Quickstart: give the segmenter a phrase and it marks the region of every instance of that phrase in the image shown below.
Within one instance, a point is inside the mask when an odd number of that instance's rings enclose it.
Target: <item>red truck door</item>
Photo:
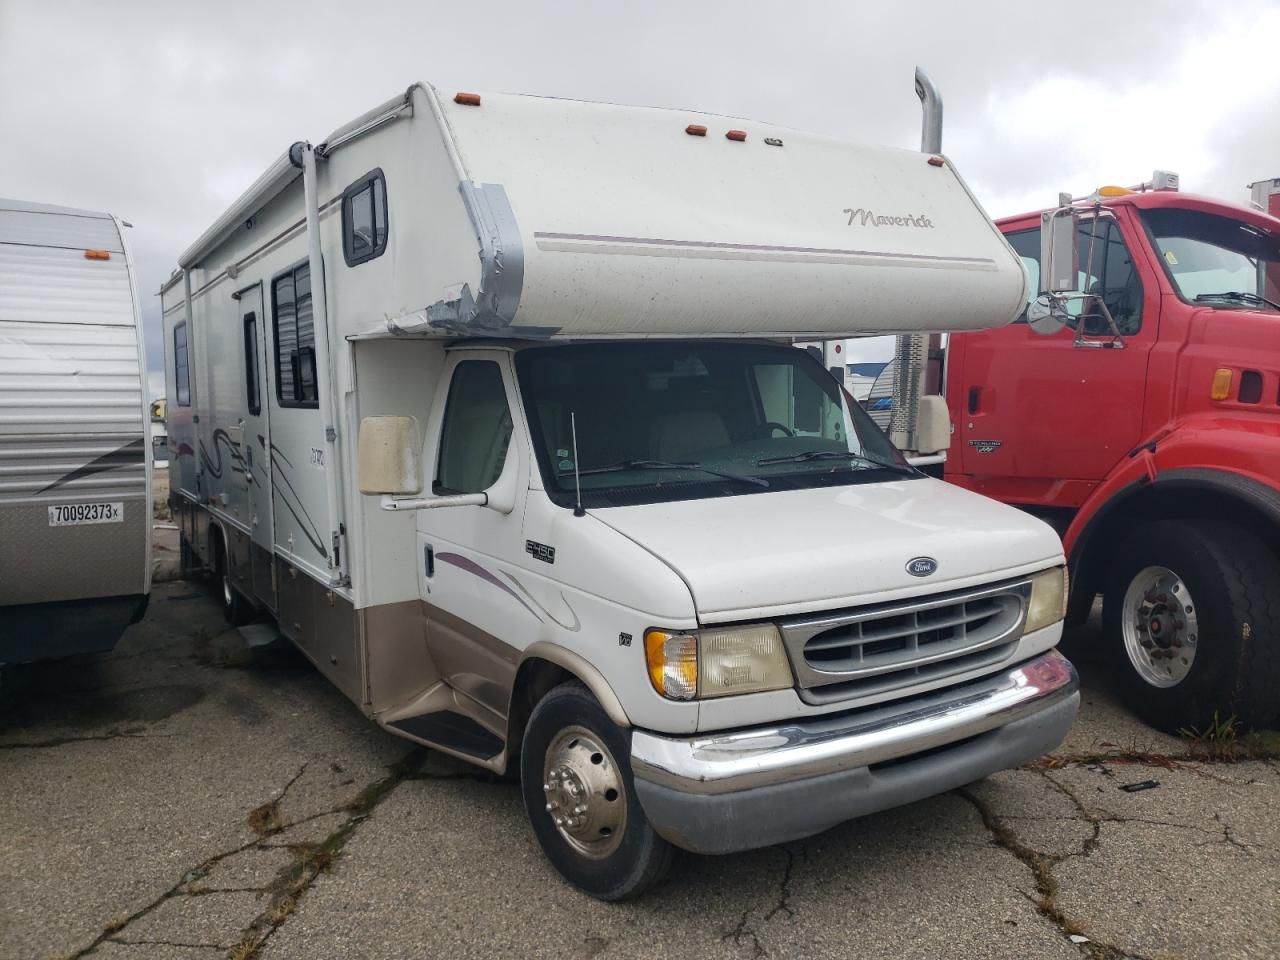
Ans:
[[[1023,319],[1001,329],[953,336],[949,357],[948,399],[956,429],[949,465],[958,480],[1003,500],[1059,506],[1078,506],[1091,487],[1142,440],[1144,398],[1148,355],[1157,335],[1159,296],[1140,243],[1127,242],[1127,210],[1108,210],[1082,221],[1079,237],[1082,290],[1102,296],[1124,337],[1123,350],[1075,345],[1075,331],[1069,327],[1051,336],[1036,334]],[[1038,215],[1002,227],[1029,270],[1033,297],[1039,280],[1040,227]],[[1076,300],[1071,307],[1092,343],[1102,343],[1109,328],[1099,311]]]

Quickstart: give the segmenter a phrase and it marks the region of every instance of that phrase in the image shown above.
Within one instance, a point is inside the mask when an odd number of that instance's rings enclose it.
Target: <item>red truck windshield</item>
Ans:
[[[1280,239],[1246,223],[1217,215],[1175,208],[1144,210],[1142,217],[1166,271],[1182,299],[1189,302],[1200,302],[1228,308],[1280,310]]]

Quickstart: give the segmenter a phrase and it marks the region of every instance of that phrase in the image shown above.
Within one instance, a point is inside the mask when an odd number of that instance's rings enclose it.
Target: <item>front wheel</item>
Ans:
[[[675,851],[649,824],[637,798],[630,769],[629,740],[581,684],[569,681],[554,688],[536,705],[530,717],[521,751],[521,787],[527,814],[544,853],[565,879],[597,899],[612,901],[634,898],[661,880],[671,866]]]
[[[1207,521],[1154,521],[1135,529],[1120,548],[1112,565],[1104,599],[1104,625],[1107,641],[1124,686],[1128,705],[1151,725],[1170,732],[1208,727],[1215,719],[1234,717],[1247,727],[1268,725],[1278,713],[1277,688],[1280,684],[1280,558],[1244,528]]]

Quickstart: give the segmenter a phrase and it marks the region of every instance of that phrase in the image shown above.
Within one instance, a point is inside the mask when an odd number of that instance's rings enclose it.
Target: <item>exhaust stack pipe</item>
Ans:
[[[922,69],[917,67],[915,71],[915,90],[922,107],[922,125],[921,152],[932,154],[940,153],[942,148],[943,103],[940,95],[930,79]]]
[[[901,335],[895,340],[893,399],[888,433],[892,443],[905,453],[916,451],[920,401],[924,387],[925,367],[928,359],[929,337],[921,335]],[[940,154],[942,145],[943,105],[941,96],[925,72],[918,66],[915,71],[915,91],[921,103],[922,115],[921,152],[928,154]]]

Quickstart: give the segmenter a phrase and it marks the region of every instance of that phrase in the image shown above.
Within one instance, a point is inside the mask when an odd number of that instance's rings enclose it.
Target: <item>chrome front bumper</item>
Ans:
[[[914,699],[839,715],[684,738],[673,738],[638,730],[632,734],[631,761],[640,801],[656,830],[678,845],[701,852],[721,852],[767,845],[809,835],[848,819],[939,793],[1025,762],[1056,747],[1067,734],[1079,704],[1078,679],[1073,666],[1054,650],[1001,673]]]

